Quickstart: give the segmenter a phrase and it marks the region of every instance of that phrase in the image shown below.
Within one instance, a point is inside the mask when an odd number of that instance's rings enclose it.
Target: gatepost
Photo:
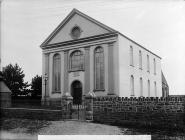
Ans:
[[[86,108],[85,112],[86,116],[86,120],[90,120],[93,121],[93,98],[95,98],[96,94],[95,96],[94,92],[89,92],[85,97],[85,102]]]
[[[63,117],[61,118],[67,119],[71,119],[72,115],[71,112],[72,106],[73,98],[67,91],[62,97],[61,101],[62,111]]]

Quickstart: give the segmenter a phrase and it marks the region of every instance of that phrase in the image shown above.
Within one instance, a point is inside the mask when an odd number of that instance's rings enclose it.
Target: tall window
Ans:
[[[140,96],[143,96],[143,81],[141,77],[140,80]]]
[[[139,68],[142,69],[142,53],[140,49],[139,54]]]
[[[134,96],[134,79],[133,75],[131,75],[130,80],[130,84],[131,96]]]
[[[60,90],[60,83],[61,69],[61,59],[60,54],[55,54],[53,57],[53,91],[58,92],[60,92],[61,88]]]
[[[79,70],[83,70],[84,68],[84,57],[82,51],[76,50],[78,51],[74,51],[71,55],[71,60],[70,64],[71,62],[70,69],[70,70],[74,71]]]
[[[156,74],[156,61],[154,57],[153,61],[154,69],[154,74]]]
[[[150,97],[150,80],[148,80],[148,97]]]
[[[104,52],[102,47],[97,47],[94,52],[94,57],[95,73],[95,89],[98,90],[103,90],[104,88]]]
[[[133,66],[134,66],[134,62],[133,53],[133,48],[134,47],[130,46],[130,65]]]
[[[150,72],[150,66],[149,55],[147,55],[147,72]]]
[[[156,98],[157,96],[157,89],[156,80],[154,83],[154,91]]]

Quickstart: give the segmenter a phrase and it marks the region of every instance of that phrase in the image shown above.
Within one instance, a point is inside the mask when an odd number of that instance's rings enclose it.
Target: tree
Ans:
[[[36,75],[33,79],[32,77],[31,87],[32,91],[32,97],[36,97],[41,96],[42,90],[42,76],[40,76]]]
[[[24,82],[25,73],[24,75],[22,68],[19,67],[17,63],[13,66],[12,64],[7,65],[5,68],[3,68],[2,74],[5,82],[12,92],[12,96],[16,96],[21,94],[23,93],[25,88],[29,86],[27,82]]]

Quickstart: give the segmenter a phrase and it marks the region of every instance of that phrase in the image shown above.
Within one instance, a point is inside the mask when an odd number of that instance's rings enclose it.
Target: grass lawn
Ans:
[[[1,121],[1,130],[8,131],[10,131],[18,128],[22,129],[22,130],[24,133],[33,134],[37,133],[40,129],[49,125],[49,122],[44,120],[38,120],[22,119],[8,119],[2,118]]]
[[[9,119],[1,118],[1,124],[0,129],[1,127],[0,134],[0,139],[3,140],[37,140],[37,133],[40,129],[45,127],[49,125],[49,122],[42,120],[43,121],[39,120],[19,119]]]

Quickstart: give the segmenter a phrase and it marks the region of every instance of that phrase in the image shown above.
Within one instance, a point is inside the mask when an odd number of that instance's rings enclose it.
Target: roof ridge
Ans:
[[[57,34],[59,30],[72,18],[74,14],[78,14],[83,17],[91,21],[105,29],[111,32],[119,32],[106,25],[100,22],[85,14],[75,8],[73,8],[73,9],[63,20],[54,30],[45,40],[40,46],[42,49],[42,46],[45,46],[56,34],[56,32]]]

